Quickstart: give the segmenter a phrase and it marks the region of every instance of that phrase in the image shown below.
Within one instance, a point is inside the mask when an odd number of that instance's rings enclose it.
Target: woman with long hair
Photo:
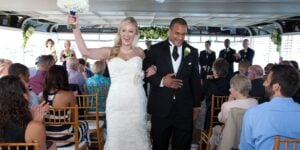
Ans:
[[[36,140],[38,141],[41,150],[46,150],[46,137],[44,125],[39,121],[34,120],[28,107],[29,92],[19,77],[13,76],[8,75],[0,79],[0,123],[0,143],[7,142],[32,142]]]
[[[76,99],[74,93],[69,89],[68,74],[66,70],[63,66],[57,65],[53,65],[49,70],[46,76],[45,81],[43,94],[43,98],[50,106],[55,107],[74,107],[76,104]],[[88,125],[89,124],[85,121],[80,121],[79,124],[79,142],[84,141],[84,140],[88,142],[89,142]],[[46,125],[46,130],[50,132],[66,132],[64,131],[74,132],[74,130],[71,125],[63,125],[59,126],[55,125],[55,126],[48,125],[47,127]],[[69,135],[61,136],[53,135],[55,136],[50,136],[46,135],[48,140],[68,139],[73,138],[73,137]],[[59,147],[63,147],[71,145],[75,143],[70,143],[62,145],[57,143],[58,148]],[[55,118],[55,114],[51,114],[54,118]]]
[[[150,150],[150,143],[146,125],[146,105],[147,101],[144,89],[143,88],[143,81],[144,73],[142,69],[142,63],[144,56],[143,49],[135,46],[139,38],[138,26],[136,20],[132,17],[127,17],[121,21],[115,38],[115,42],[112,47],[88,48],[87,47],[83,39],[79,28],[74,29],[73,32],[75,36],[75,40],[78,47],[83,56],[89,58],[97,60],[106,60],[111,80],[111,85],[108,93],[106,107],[107,131],[107,137],[104,150],[129,149]],[[155,73],[154,67],[150,67],[148,70],[147,77]],[[74,23],[75,21],[74,17],[69,16],[68,21],[70,23]]]

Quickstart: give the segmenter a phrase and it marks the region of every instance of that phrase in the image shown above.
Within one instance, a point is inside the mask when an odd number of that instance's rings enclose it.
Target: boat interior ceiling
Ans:
[[[112,29],[111,32],[115,32],[117,25],[123,17],[132,16],[136,18],[140,26],[167,26],[174,17],[181,17],[187,20],[191,30],[190,32],[194,32],[205,31],[209,32],[214,30],[227,31],[242,29],[252,32],[250,35],[268,34],[271,29],[278,28],[283,32],[297,32],[300,28],[300,0],[89,0],[89,11],[79,14],[79,21],[82,27],[94,31],[101,29]],[[15,1],[7,0],[0,0],[0,25],[21,28],[28,22],[35,23],[39,25],[45,25],[44,29],[40,29],[49,32],[69,31],[66,27],[67,13],[60,9],[57,5],[55,0],[19,0]]]

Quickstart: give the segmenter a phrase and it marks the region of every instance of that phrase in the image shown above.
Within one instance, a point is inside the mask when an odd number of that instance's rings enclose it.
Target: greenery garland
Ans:
[[[279,52],[280,52],[281,48],[281,43],[282,39],[280,30],[278,29],[274,29],[276,30],[273,30],[270,37],[272,41],[276,46],[276,51]]]
[[[29,24],[27,24],[24,26],[22,36],[23,34],[23,46],[22,44],[23,48],[25,48],[26,45],[28,40],[32,35],[35,29],[35,25],[34,27],[33,25],[28,23]]]
[[[167,27],[159,26],[153,26],[149,27],[139,27],[140,37],[140,39],[144,39],[145,38],[146,40],[153,39],[159,39],[159,38],[163,40],[167,39],[168,36],[167,31],[168,33],[168,29]]]

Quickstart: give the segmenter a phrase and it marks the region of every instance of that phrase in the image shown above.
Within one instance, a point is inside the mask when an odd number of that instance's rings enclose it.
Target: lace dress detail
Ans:
[[[143,80],[142,59],[139,57],[135,56],[130,59],[126,61],[122,59],[117,57],[112,59],[108,62],[108,68],[110,73],[111,81],[111,85],[108,93],[107,100],[106,110],[107,116],[106,115],[107,123],[107,139],[105,145],[105,150],[118,150],[122,149],[131,150],[150,150],[150,143],[146,125],[146,107],[147,101],[144,89],[143,88]]]

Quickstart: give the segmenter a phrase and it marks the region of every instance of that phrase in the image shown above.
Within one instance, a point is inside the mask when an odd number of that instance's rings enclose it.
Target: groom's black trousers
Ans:
[[[151,127],[151,134],[153,142],[152,141],[153,145],[153,150],[168,150],[168,147],[171,139],[172,150],[190,150],[191,148],[192,137],[193,129],[193,124],[192,115],[188,117],[184,117],[179,115],[176,110],[176,105],[174,104],[168,116],[163,118],[155,116],[152,116],[151,119],[152,126]]]

